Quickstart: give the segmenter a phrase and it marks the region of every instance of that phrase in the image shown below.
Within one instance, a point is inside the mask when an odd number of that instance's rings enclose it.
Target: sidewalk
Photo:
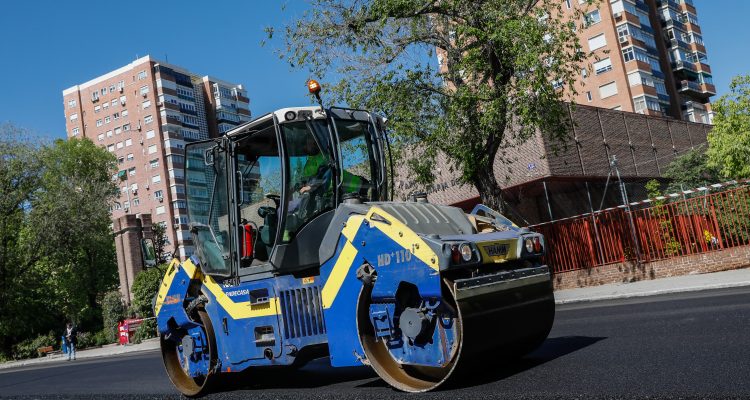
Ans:
[[[122,354],[136,352],[158,349],[160,345],[158,337],[146,340],[139,344],[127,345],[123,346],[116,344],[112,344],[101,347],[82,350],[76,352],[76,356],[77,360],[94,358],[99,357],[105,357]],[[64,354],[55,354],[38,358],[0,363],[0,370],[25,366],[37,365],[37,364],[53,362],[64,362],[68,357]]]
[[[661,294],[697,291],[724,288],[750,286],[750,268],[702,274],[687,275],[628,283],[611,284],[573,289],[560,290],[555,292],[556,303],[561,304],[649,296]]]

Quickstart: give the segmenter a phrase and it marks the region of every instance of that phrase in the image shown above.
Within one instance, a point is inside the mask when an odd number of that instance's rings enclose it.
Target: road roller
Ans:
[[[554,302],[550,269],[542,261],[546,244],[543,236],[515,225],[501,214],[481,204],[468,213],[459,208],[430,203],[424,194],[414,193],[405,201],[393,201],[393,162],[384,117],[362,110],[320,106],[284,108],[257,118],[217,138],[185,145],[185,194],[194,252],[186,261],[173,260],[167,268],[154,302],[164,366],[171,381],[184,396],[200,396],[216,388],[217,380],[252,379],[252,369],[273,368],[282,375],[314,359],[327,357],[332,367],[367,366],[392,387],[405,392],[423,392],[461,381],[460,376],[488,357],[495,362],[508,362],[535,349],[546,339],[554,320]],[[316,96],[320,85],[312,80],[307,86]]]

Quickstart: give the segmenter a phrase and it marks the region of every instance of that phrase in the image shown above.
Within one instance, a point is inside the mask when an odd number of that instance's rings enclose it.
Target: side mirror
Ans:
[[[155,251],[155,247],[152,239],[148,239],[144,238],[145,239],[141,239],[141,243],[142,257],[144,267],[153,267],[157,265],[157,263]]]

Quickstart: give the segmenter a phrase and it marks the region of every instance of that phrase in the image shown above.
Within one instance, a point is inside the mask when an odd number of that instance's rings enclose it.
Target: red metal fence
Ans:
[[[653,201],[646,206],[610,209],[578,217],[531,226],[532,229],[545,235],[547,246],[547,263],[551,265],[555,272],[564,272],[631,260],[645,262],[701,253],[750,244],[750,187],[744,186],[735,189],[689,198],[664,200],[664,205]]]

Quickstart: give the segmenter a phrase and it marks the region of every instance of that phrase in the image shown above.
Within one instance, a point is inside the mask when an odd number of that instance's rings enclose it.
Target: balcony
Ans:
[[[707,98],[715,94],[715,89],[714,85],[705,83],[702,84],[696,81],[682,80],[678,86],[678,91],[681,93],[699,98]]]
[[[695,64],[691,62],[683,60],[679,60],[672,63],[672,67],[675,71],[676,72],[684,70],[687,70],[692,72],[697,73],[697,70]]]
[[[673,49],[677,48],[681,48],[686,51],[688,52],[692,52],[693,50],[690,45],[690,44],[684,41],[677,38],[674,38],[670,39],[670,47]]]
[[[662,18],[662,25],[666,28],[677,28],[683,31],[687,29],[684,23],[678,20],[677,20],[670,17],[666,18]]]

